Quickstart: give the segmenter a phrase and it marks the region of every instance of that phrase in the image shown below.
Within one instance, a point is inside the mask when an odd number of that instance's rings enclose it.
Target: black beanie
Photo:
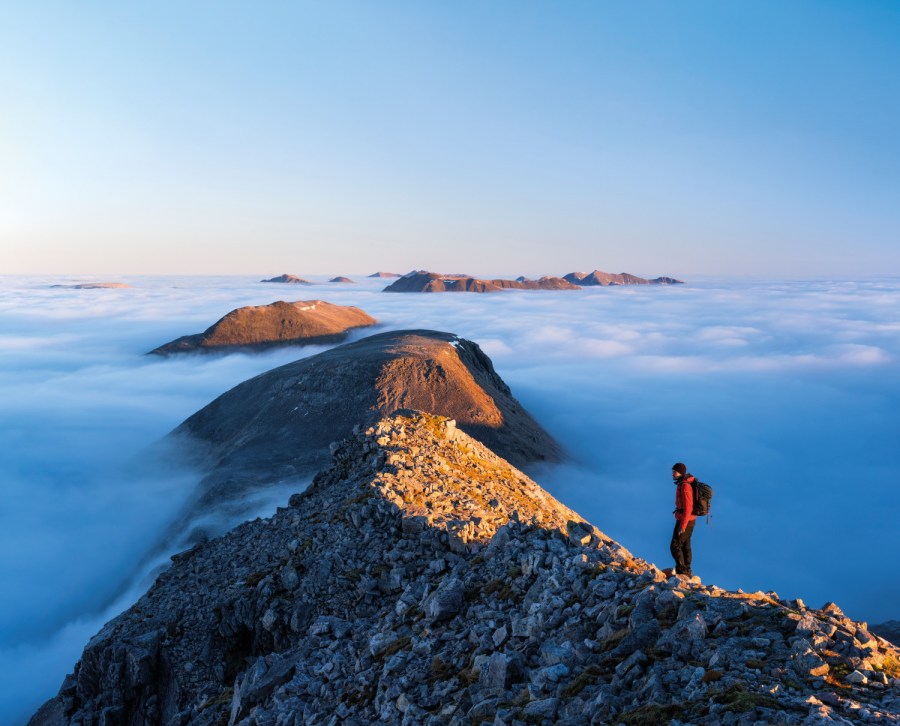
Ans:
[[[679,462],[673,465],[672,470],[678,472],[683,477],[686,473],[686,464]]]

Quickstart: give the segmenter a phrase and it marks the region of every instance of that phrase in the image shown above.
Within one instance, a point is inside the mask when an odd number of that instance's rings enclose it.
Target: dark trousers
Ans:
[[[692,552],[691,547],[691,539],[694,528],[695,522],[691,521],[687,526],[684,532],[680,532],[680,525],[676,522],[670,546],[670,550],[676,565],[676,573],[680,574],[691,575]]]

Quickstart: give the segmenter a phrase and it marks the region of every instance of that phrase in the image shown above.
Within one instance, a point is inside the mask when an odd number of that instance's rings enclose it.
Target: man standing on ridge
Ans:
[[[694,476],[688,473],[684,463],[678,462],[672,466],[672,478],[676,485],[676,491],[674,516],[676,521],[670,546],[670,550],[676,564],[675,573],[691,577],[692,573],[691,569],[692,559],[691,540],[696,518],[693,514],[694,498],[693,488]]]

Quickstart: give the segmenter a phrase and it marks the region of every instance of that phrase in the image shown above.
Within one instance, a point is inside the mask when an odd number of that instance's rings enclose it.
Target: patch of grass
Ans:
[[[465,668],[459,672],[458,676],[462,685],[465,687],[473,684],[478,681],[478,675],[473,672],[472,668]]]
[[[850,690],[851,686],[840,678],[835,677],[832,673],[827,673],[824,677],[825,682],[831,686],[835,688]]]
[[[352,505],[365,503],[374,497],[374,492],[370,490],[350,499],[345,502],[344,511]]]
[[[343,695],[344,702],[352,706],[363,707],[370,705],[374,701],[377,690],[375,686],[371,684],[366,684],[361,689],[357,690],[350,687],[345,688]]]
[[[266,577],[268,573],[262,572],[254,572],[247,577],[245,582],[245,586],[249,588],[254,588]]]
[[[657,726],[668,723],[673,719],[681,719],[684,715],[684,707],[676,704],[663,705],[652,703],[641,706],[636,709],[623,713],[616,719],[616,723],[623,723],[627,726]]]
[[[880,668],[875,669],[883,672],[887,675],[894,678],[900,678],[900,659],[887,655]]]
[[[515,595],[511,584],[500,578],[495,578],[484,585],[481,592],[485,595],[496,595],[499,599],[506,600],[514,599]]]
[[[713,695],[712,700],[727,707],[730,711],[738,713],[748,712],[757,708],[780,709],[777,699],[773,695],[749,692],[742,685],[736,684]]]
[[[830,666],[830,674],[838,678],[842,678],[850,674],[852,671],[851,667],[845,662],[840,662]]]
[[[429,680],[433,683],[435,682],[447,680],[453,676],[453,667],[438,656],[434,656],[431,663],[430,674]]]
[[[625,637],[629,633],[628,628],[621,628],[613,633],[605,639],[602,644],[602,649],[605,651],[611,650],[617,646]]]
[[[597,682],[602,673],[602,669],[595,665],[591,665],[584,670],[579,675],[563,688],[562,695],[565,698],[571,698],[579,694],[585,688]]]
[[[218,696],[209,699],[199,706],[197,710],[202,711],[208,708],[215,706],[230,704],[233,697],[233,690],[229,688],[222,691]]]
[[[403,636],[394,641],[383,650],[381,655],[383,659],[387,659],[402,650],[408,648],[411,641],[411,636]]]
[[[669,607],[659,614],[657,619],[663,629],[671,627],[677,620],[677,609],[673,607]]]
[[[586,574],[589,580],[593,580],[598,576],[606,572],[608,568],[606,564],[599,564],[591,568],[586,571]]]
[[[722,671],[714,669],[708,669],[704,674],[702,681],[704,683],[711,683],[718,682],[724,675]]]

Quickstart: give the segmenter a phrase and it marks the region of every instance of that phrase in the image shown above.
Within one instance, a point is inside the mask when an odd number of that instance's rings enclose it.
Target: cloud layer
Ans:
[[[0,615],[0,666],[13,676],[0,689],[0,710],[22,719],[56,690],[91,633],[140,591],[140,581],[123,594],[138,559],[191,491],[195,477],[151,461],[136,471],[142,450],[217,395],[247,378],[322,348],[283,349],[259,355],[193,356],[161,360],[143,353],[180,335],[199,332],[236,306],[315,298],[362,307],[388,328],[437,328],[475,340],[487,352],[516,395],[571,453],[571,463],[534,472],[540,482],[567,504],[641,556],[667,566],[673,492],[668,470],[679,459],[716,490],[712,526],[697,525],[694,570],[716,584],[802,597],[817,605],[834,598],[852,617],[875,621],[900,617],[900,561],[894,554],[900,494],[893,480],[900,458],[895,442],[900,434],[900,280],[813,282],[703,281],[682,287],[589,289],[573,292],[509,292],[491,295],[384,295],[384,281],[359,279],[358,285],[303,287],[262,285],[250,278],[131,278],[129,290],[51,290],[62,278],[0,277],[0,459],[4,464],[6,503],[0,535],[3,569]],[[273,509],[286,490],[253,504],[260,513]]]

